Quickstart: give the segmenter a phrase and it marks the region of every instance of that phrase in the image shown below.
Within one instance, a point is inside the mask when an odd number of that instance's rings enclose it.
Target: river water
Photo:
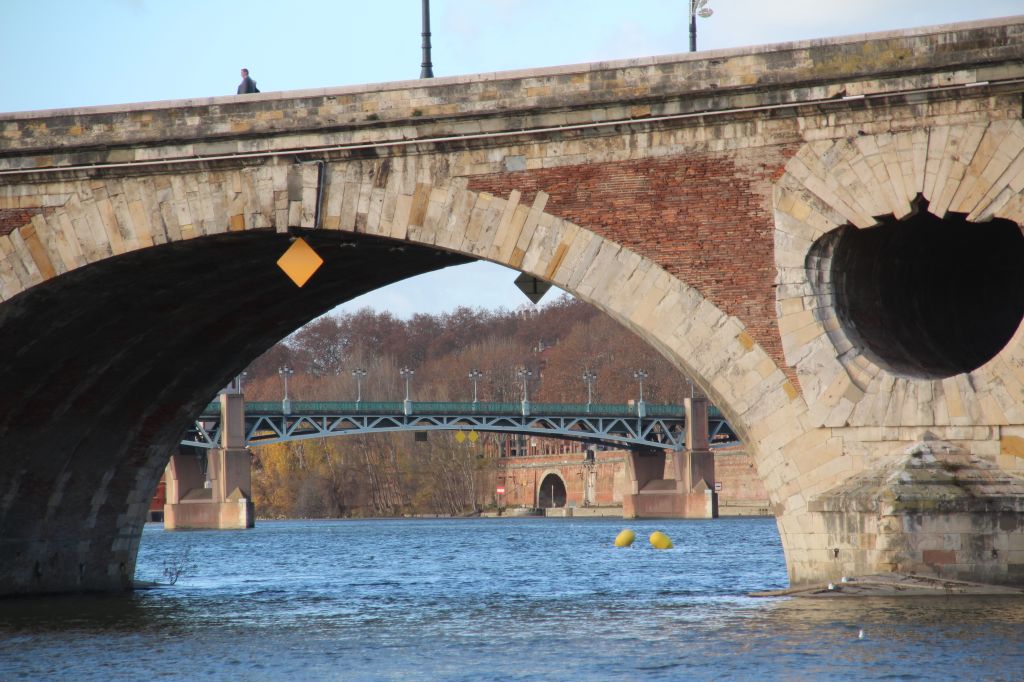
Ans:
[[[159,523],[145,527],[136,578],[165,584],[124,596],[7,599],[0,601],[0,679],[61,680],[159,679],[242,680],[815,680],[1024,680],[1024,598],[926,598],[839,600],[747,597],[749,591],[786,587],[787,581],[778,532],[771,518],[706,521],[647,521],[548,519],[261,521],[249,531],[165,532]],[[668,533],[676,549],[657,552],[645,540],[654,529]],[[615,549],[613,539],[627,525],[638,532],[633,548]],[[171,586],[164,568],[186,570]]]

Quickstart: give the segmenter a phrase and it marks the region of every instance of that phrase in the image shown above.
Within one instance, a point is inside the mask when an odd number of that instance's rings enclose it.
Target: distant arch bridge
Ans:
[[[406,431],[474,430],[480,432],[515,433],[609,445],[680,450],[686,447],[685,408],[681,405],[636,403],[628,404],[578,404],[499,402],[292,402],[245,402],[245,445],[251,446],[336,436]],[[208,449],[221,447],[222,423],[220,402],[209,404],[181,441],[182,445]],[[737,437],[718,409],[708,406],[708,433],[711,443],[734,442]]]

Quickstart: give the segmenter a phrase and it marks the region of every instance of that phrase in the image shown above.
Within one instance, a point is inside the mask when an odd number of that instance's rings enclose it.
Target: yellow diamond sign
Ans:
[[[323,263],[323,259],[301,238],[297,238],[276,263],[284,272],[298,287],[302,287]]]

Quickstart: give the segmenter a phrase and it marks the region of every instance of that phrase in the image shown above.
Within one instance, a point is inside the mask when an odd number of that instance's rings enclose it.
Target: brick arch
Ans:
[[[130,584],[148,501],[185,424],[231,375],[276,341],[350,296],[417,274],[469,260],[423,247],[392,254],[393,241],[362,237],[358,249],[336,248],[324,254],[331,266],[299,295],[273,263],[288,245],[288,234],[276,234],[273,225],[311,220],[304,182],[317,166],[290,165],[177,176],[70,181],[35,188],[39,202],[19,224],[0,235],[0,357],[17,360],[0,364],[0,383],[15,388],[0,400],[0,533],[7,548],[0,560],[0,593],[122,589]],[[360,257],[390,263],[386,273],[358,269]],[[327,239],[327,234],[314,233],[310,241]],[[346,273],[349,263],[362,281]]]
[[[776,258],[779,274],[777,306],[786,362],[796,368],[813,424],[829,427],[934,427],[942,434],[957,427],[1020,424],[1024,418],[1018,397],[1024,392],[1024,376],[1014,369],[1024,365],[1022,328],[995,358],[973,371],[946,378],[933,379],[905,376],[887,369],[846,337],[838,320],[824,266],[818,263],[811,247],[818,239],[845,224],[865,229],[878,223],[875,217],[890,214],[899,219],[910,214],[919,195],[928,201],[928,211],[941,218],[948,212],[963,214],[981,228],[991,218],[1003,218],[1024,226],[1024,125],[1013,119],[985,124],[940,126],[887,134],[806,143],[788,163],[775,191]]]
[[[550,468],[543,471],[543,473],[538,477],[537,490],[534,491],[535,497],[538,501],[545,499],[544,492],[544,483],[550,481],[552,477],[558,481],[561,487],[563,493],[561,506],[553,503],[557,500],[557,496],[549,490],[547,499],[551,502],[551,507],[564,507],[568,505],[568,492],[569,488],[563,475],[559,470]]]

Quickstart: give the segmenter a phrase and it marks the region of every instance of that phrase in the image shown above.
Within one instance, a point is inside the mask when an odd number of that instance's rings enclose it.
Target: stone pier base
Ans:
[[[622,518],[675,518],[708,519],[717,518],[717,495],[711,490],[684,493],[675,490],[667,491],[644,490],[640,494],[623,496]]]
[[[254,527],[255,512],[252,501],[243,497],[220,503],[198,499],[185,500],[178,504],[165,504],[165,530],[183,529],[244,529]]]
[[[840,581],[842,577],[888,572],[1009,586],[1024,586],[1024,481],[947,442],[934,440],[918,443],[896,457],[891,464],[858,475],[811,501],[805,514],[780,517],[779,524],[788,552],[791,586]]]
[[[165,473],[167,502],[164,509],[164,529],[244,529],[253,527],[255,518],[254,506],[251,500],[251,454],[244,445],[244,397],[238,391],[223,391],[219,397],[222,415],[222,447],[211,450],[205,455],[177,453],[172,456]]]
[[[255,518],[254,506],[247,492],[250,486],[250,453],[244,449],[218,449],[210,451],[207,462],[207,475],[203,475],[197,458],[193,455],[174,454],[167,468],[167,503],[164,508],[164,526],[166,530],[183,529],[243,529],[253,527]]]
[[[685,451],[674,453],[671,472],[666,472],[666,456],[664,451],[632,451],[626,457],[627,491],[622,497],[622,518],[696,518],[709,519],[718,517],[718,496],[710,487],[704,477],[704,472],[708,470],[713,481],[713,455],[709,452],[695,452]]]

